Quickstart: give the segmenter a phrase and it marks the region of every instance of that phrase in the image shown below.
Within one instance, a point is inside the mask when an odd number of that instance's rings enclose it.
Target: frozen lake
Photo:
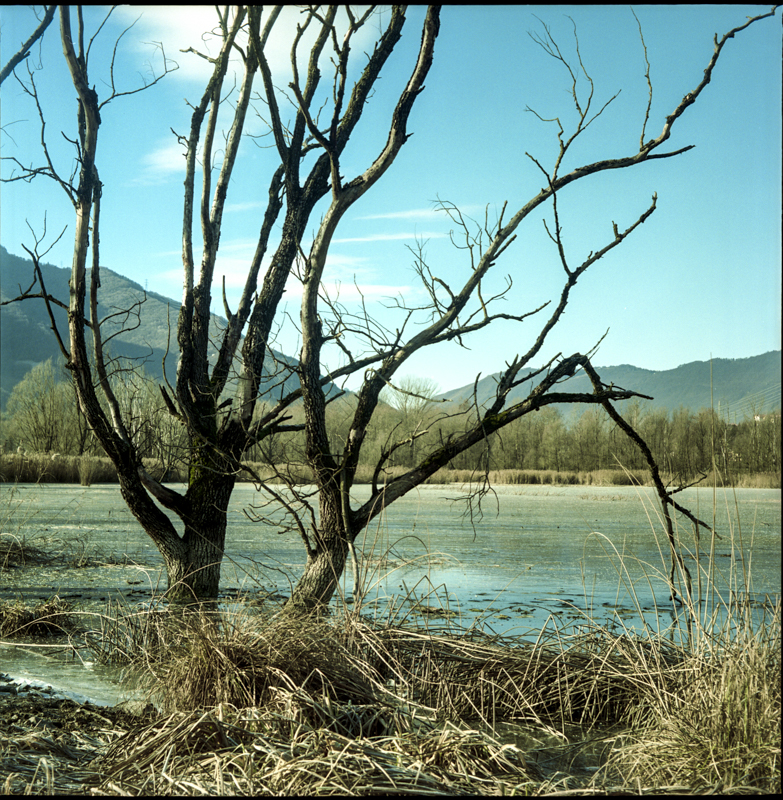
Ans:
[[[497,486],[496,495],[485,498],[483,518],[473,526],[464,516],[466,486],[426,484],[394,504],[357,539],[365,595],[364,612],[386,619],[392,606],[397,619],[438,627],[447,622],[464,627],[479,623],[496,632],[535,636],[543,625],[579,625],[586,617],[642,631],[641,618],[656,631],[672,624],[673,610],[665,577],[670,565],[669,548],[653,490],[630,487],[553,486]],[[21,537],[45,551],[67,551],[71,560],[99,553],[99,566],[46,566],[2,571],[0,594],[4,599],[60,596],[76,603],[100,603],[121,591],[127,602],[143,602],[166,589],[160,554],[124,505],[117,486],[24,485],[0,487],[0,535]],[[714,578],[721,595],[744,585],[743,576],[749,574],[753,603],[781,592],[781,550],[780,492],[776,490],[718,490],[714,504],[712,490],[692,488],[678,495],[678,501],[706,521],[716,520]],[[279,534],[273,526],[249,520],[244,511],[260,500],[251,485],[239,485],[232,496],[222,580],[227,605],[237,591],[288,594],[304,563],[305,554],[298,534]],[[0,643],[0,670],[42,680],[112,703],[121,697],[114,671],[50,656],[45,648],[30,650]],[[678,514],[677,528],[686,562],[698,586],[692,523]],[[710,535],[701,533],[700,562],[703,572],[708,568]],[[353,582],[349,562],[341,598],[350,596]],[[369,497],[369,486],[357,486],[353,497],[357,503]],[[421,605],[411,602],[411,590]]]
[[[416,586],[419,593],[442,586],[439,596],[468,623],[492,607],[498,630],[508,630],[510,621],[496,618],[505,608],[523,609],[512,614],[534,628],[565,602],[610,617],[618,606],[635,605],[634,593],[642,606],[670,608],[668,587],[662,579],[670,567],[669,549],[653,490],[630,487],[550,486],[499,486],[483,501],[484,517],[473,525],[464,517],[466,486],[425,485],[396,502],[357,539],[367,596],[387,600]],[[48,588],[108,590],[120,588],[139,594],[166,587],[159,553],[125,506],[116,486],[27,485],[0,489],[0,507],[14,509],[4,524],[4,535],[20,535],[45,550],[52,542],[77,552],[95,553],[129,565],[79,570],[42,569],[2,575],[6,590],[24,583]],[[717,584],[728,586],[748,571],[754,596],[779,593],[781,548],[780,492],[776,490],[718,490],[715,503]],[[280,534],[272,525],[250,521],[244,511],[260,501],[253,486],[242,484],[233,493],[222,578],[222,588],[287,593],[304,565],[304,550],[297,534]],[[692,488],[678,495],[678,501],[707,522],[713,519],[713,490]],[[691,522],[678,514],[677,531],[695,582],[694,539]],[[701,532],[700,562],[705,569],[711,537]],[[357,503],[369,497],[369,486],[356,486],[353,497]],[[346,573],[348,586],[352,586],[350,567]]]

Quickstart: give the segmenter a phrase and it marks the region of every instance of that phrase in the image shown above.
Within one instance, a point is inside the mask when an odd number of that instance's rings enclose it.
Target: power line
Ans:
[[[757,392],[750,393],[738,401],[730,404],[719,403],[716,410],[721,417],[731,422],[737,422],[756,414],[767,413],[775,409],[781,409],[781,383],[777,382]]]

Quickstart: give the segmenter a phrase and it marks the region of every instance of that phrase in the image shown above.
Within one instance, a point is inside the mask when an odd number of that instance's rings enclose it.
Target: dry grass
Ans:
[[[145,665],[156,701],[166,710],[188,710],[226,703],[242,707],[267,705],[277,689],[299,690],[340,703],[367,704],[379,701],[367,665],[349,650],[331,624],[281,615],[273,619],[242,613],[218,620],[197,614],[188,622],[189,632],[167,655],[160,664]]]
[[[285,692],[272,708],[239,710],[225,705],[213,711],[178,712],[115,743],[95,767],[112,776],[97,789],[106,794],[218,794],[313,796],[386,794],[489,794],[523,792],[531,790],[541,776],[515,745],[504,745],[486,733],[446,726],[438,730],[430,729],[400,731],[393,736],[361,737],[347,736],[328,729],[317,729],[305,723],[294,725],[281,723],[281,714],[287,713]]]
[[[5,570],[55,564],[75,568],[81,568],[109,563],[113,563],[114,559],[98,559],[87,554],[84,539],[77,536],[66,537],[52,536],[36,536],[30,537],[8,533],[0,533],[0,574]]]
[[[193,613],[188,618],[172,612],[135,612],[127,610],[114,616],[107,615],[90,637],[93,652],[101,662],[129,664],[158,706],[167,711],[211,708],[223,702],[240,708],[266,705],[276,690],[303,691],[334,703],[359,705],[413,703],[436,710],[441,719],[468,720],[491,726],[500,721],[525,721],[548,726],[615,724],[630,720],[644,700],[647,683],[672,682],[685,655],[669,643],[613,634],[597,625],[580,634],[561,634],[557,629],[535,643],[519,637],[490,636],[477,632],[447,635],[409,627],[374,624],[349,615],[333,621],[294,616],[283,611],[271,617],[247,610],[219,616]]]
[[[171,623],[171,616],[167,610],[158,608],[154,601],[148,608],[132,608],[122,601],[108,601],[104,614],[89,614],[92,628],[85,632],[85,641],[93,656],[99,663],[120,666],[132,665],[141,662],[150,663],[162,657],[164,653],[182,638],[181,625]]]
[[[733,484],[736,488],[751,488],[774,489],[781,489],[781,472],[774,472],[772,473],[765,473],[745,474],[732,476]]]
[[[0,454],[0,482],[13,483],[75,483],[87,486],[93,483],[117,483],[116,469],[106,456],[65,456],[47,453]]]
[[[176,645],[166,648],[166,657],[137,660],[136,679],[146,680],[149,691],[167,717],[118,741],[94,768],[111,777],[100,786],[101,793],[165,794],[230,793],[251,794],[370,794],[392,792],[477,793],[510,791],[541,776],[517,747],[503,743],[486,731],[460,725],[436,724],[437,711],[402,696],[382,674],[393,655],[385,648],[384,637],[369,625],[346,618],[334,623],[281,613],[271,618],[245,611],[218,619],[193,616],[179,628],[187,631]]]
[[[51,556],[41,549],[33,545],[23,537],[2,533],[0,537],[0,571],[7,569],[47,563],[51,560]]]
[[[77,627],[76,617],[72,614],[73,606],[56,596],[50,599],[31,607],[27,606],[21,602],[0,601],[0,635],[7,638],[16,637],[43,636],[60,635],[75,631]]]
[[[90,455],[80,456],[54,456],[50,454],[27,453],[23,454],[0,454],[0,483],[73,483],[87,486],[93,483],[117,483],[116,469],[107,457]],[[490,482],[495,485],[581,485],[604,486],[652,485],[647,470],[628,470],[615,468],[588,471],[541,469],[503,469],[490,471]],[[273,484],[281,484],[280,474],[294,484],[306,485],[314,483],[312,469],[306,464],[287,462],[271,466],[262,462],[248,462],[248,466],[263,480]],[[709,485],[716,479],[719,486],[732,485],[738,488],[781,488],[781,473],[744,474],[732,476],[731,483],[724,484],[723,476],[707,475],[703,485]],[[467,484],[482,479],[482,470],[443,468],[425,481],[430,484]],[[184,482],[188,471],[179,463],[166,471],[166,482]],[[371,465],[359,465],[356,476],[356,484],[371,483],[374,470]],[[163,468],[155,460],[145,459],[145,465],[150,473],[157,478],[163,478]],[[408,467],[386,467],[384,474],[389,480],[406,472]],[[663,475],[665,483],[678,476]]]
[[[597,725],[612,725],[630,722],[644,703],[648,684],[660,685],[678,671],[680,654],[666,645],[612,634],[597,626],[587,634],[565,636],[546,643],[479,635],[465,636],[434,636],[402,629],[389,629],[380,633],[380,639],[394,667],[394,674],[403,680],[417,701],[435,708],[446,718],[476,720],[488,726],[511,720],[561,729],[575,723],[587,729]]]
[[[278,614],[271,617],[244,610],[217,618],[194,615],[181,624],[154,622],[171,637],[136,659],[136,677],[165,714],[155,724],[127,734],[91,766],[105,777],[98,790],[111,794],[284,794],[473,793],[609,792],[633,787],[635,792],[652,793],[669,786],[681,791],[778,791],[780,782],[780,604],[765,624],[742,627],[744,616],[735,616],[719,631],[714,627],[678,645],[662,637],[618,635],[588,622],[578,634],[555,629],[535,642],[480,634],[442,635],[406,627],[373,624],[346,613],[327,621]],[[598,772],[554,772],[546,763],[578,760],[594,737],[609,739],[614,747]],[[519,746],[519,731],[528,731],[527,742],[549,737],[547,745]]]
[[[50,483],[77,484],[88,486],[94,483],[118,483],[116,468],[108,457],[93,455],[64,455],[48,453],[1,453],[0,458],[0,483]],[[166,481],[183,481],[186,476],[186,471],[180,465],[167,469]],[[145,466],[153,477],[161,478],[164,471],[159,462],[151,459],[145,459]]]
[[[762,623],[737,626],[735,617],[719,631],[710,631],[710,638],[689,653],[681,666],[681,676],[665,691],[649,692],[648,711],[618,743],[604,770],[627,783],[658,786],[677,784],[687,786],[690,791],[717,793],[780,792],[781,746],[780,737],[781,715],[781,608],[779,598]]]

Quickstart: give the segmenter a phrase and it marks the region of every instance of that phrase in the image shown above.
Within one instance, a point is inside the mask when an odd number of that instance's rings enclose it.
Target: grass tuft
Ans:
[[[664,691],[648,692],[647,712],[628,733],[619,740],[605,769],[608,774],[615,773],[623,782],[649,786],[686,785],[691,791],[730,792],[760,791],[779,794],[781,788],[780,771],[781,680],[780,599],[762,624],[752,627],[724,628],[706,652],[700,649],[688,654],[681,664],[679,677]]]
[[[12,602],[0,601],[0,635],[7,638],[18,637],[62,635],[76,630],[78,626],[75,617],[70,613],[73,606],[57,596],[31,607],[20,601]]]
[[[271,618],[246,612],[219,617],[189,612],[194,615],[187,620],[179,616],[180,638],[166,649],[164,658],[159,661],[147,661],[141,669],[148,672],[150,693],[165,710],[191,710],[226,703],[239,707],[264,706],[273,700],[278,690],[303,691],[326,702],[369,704],[378,703],[377,678],[370,667],[349,648],[333,626],[325,622],[285,615]]]

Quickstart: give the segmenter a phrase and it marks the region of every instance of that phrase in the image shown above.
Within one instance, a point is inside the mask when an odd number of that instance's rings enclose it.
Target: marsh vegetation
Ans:
[[[5,791],[96,791],[106,794],[374,794],[381,793],[510,794],[607,792],[775,792],[780,790],[780,596],[760,600],[752,590],[751,568],[737,552],[726,583],[726,564],[718,557],[699,560],[700,602],[686,600],[678,615],[648,623],[641,602],[610,625],[584,611],[565,618],[552,613],[538,631],[495,633],[491,614],[466,629],[455,616],[415,613],[416,608],[437,608],[437,596],[410,595],[396,600],[397,615],[363,614],[357,605],[338,601],[329,615],[317,618],[292,615],[272,593],[234,594],[217,615],[173,613],[161,599],[73,605],[55,597],[37,604],[1,603],[0,616],[5,644],[55,643],[113,671],[136,693],[138,717],[126,713],[126,706],[81,713],[70,701],[36,700],[26,718],[54,720],[57,731],[6,726],[0,742],[0,758],[8,775]],[[5,575],[65,561],[63,555],[17,537],[27,548]],[[610,495],[600,505],[622,514],[620,496]],[[625,573],[632,574],[634,556],[627,552]],[[33,700],[8,698],[9,708]],[[390,555],[379,567],[396,568]],[[661,571],[648,579],[663,583]]]
[[[323,621],[252,609],[184,622],[166,615],[134,612],[136,637],[128,640],[129,621],[118,618],[103,628],[102,657],[123,659],[134,681],[157,706],[93,743],[89,765],[81,766],[81,790],[112,794],[376,794],[380,793],[511,794],[596,791],[677,792],[777,792],[780,788],[780,603],[767,608],[763,625],[747,625],[748,615],[738,606],[727,625],[709,630],[696,626],[687,639],[680,635],[643,637],[587,624],[580,633],[554,628],[537,640],[370,624],[347,612]],[[60,736],[59,754],[50,736],[28,736],[27,761],[34,745],[53,766],[23,780],[10,745],[21,751],[19,737],[5,732],[1,758],[10,772],[5,791],[54,791],[77,766],[66,757],[68,736]]]

